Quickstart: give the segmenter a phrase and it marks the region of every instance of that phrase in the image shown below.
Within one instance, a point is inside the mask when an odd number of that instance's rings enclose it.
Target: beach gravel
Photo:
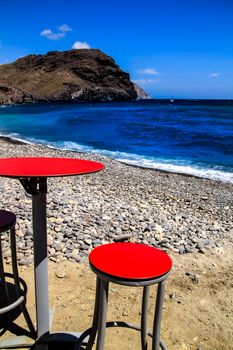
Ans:
[[[58,262],[69,260],[75,262],[84,261],[93,247],[109,242],[128,240],[148,244],[166,251],[172,251],[178,254],[188,254],[196,252],[203,254],[210,249],[232,245],[233,219],[233,185],[196,177],[170,173],[130,166],[100,155],[57,150],[38,145],[15,143],[3,137],[0,141],[0,157],[23,157],[27,156],[50,157],[68,157],[94,160],[105,164],[105,169],[99,173],[61,178],[52,178],[48,180],[47,212],[48,234],[48,249],[50,261]],[[17,179],[0,178],[0,182],[2,191],[1,208],[13,211],[17,216],[16,232],[19,264],[24,265],[32,264],[33,258],[33,240],[30,195],[27,195]],[[7,262],[11,263],[9,236],[7,232],[1,235],[3,246],[3,255]]]

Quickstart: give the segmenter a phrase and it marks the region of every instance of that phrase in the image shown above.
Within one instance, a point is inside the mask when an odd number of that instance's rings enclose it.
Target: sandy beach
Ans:
[[[184,175],[133,167],[99,155],[57,150],[38,145],[23,144],[4,138],[0,138],[0,157],[38,156],[53,157],[69,157],[95,160],[104,163],[106,167],[102,172],[78,177],[54,178],[48,180],[48,199],[47,203],[49,268],[50,303],[54,310],[53,330],[83,330],[90,326],[95,292],[95,278],[88,266],[87,257],[92,248],[104,243],[128,238],[132,241],[149,244],[164,250],[173,258],[173,269],[167,284],[162,325],[162,337],[170,350],[233,350],[233,267],[233,209],[233,184],[220,182]],[[0,184],[2,191],[1,208],[12,210],[17,216],[17,235],[18,257],[21,275],[27,282],[31,281],[33,274],[33,247],[31,221],[31,201],[17,180],[0,178]],[[110,289],[109,320],[114,319],[137,322],[140,315],[140,305],[141,289],[137,288],[132,289],[112,285]],[[116,329],[107,330],[106,349],[140,349],[140,337],[135,331]],[[5,233],[2,237],[4,256],[10,270],[9,237]],[[28,303],[29,309],[34,318],[33,288],[29,288]],[[152,292],[149,318],[152,319],[154,291],[152,287]]]

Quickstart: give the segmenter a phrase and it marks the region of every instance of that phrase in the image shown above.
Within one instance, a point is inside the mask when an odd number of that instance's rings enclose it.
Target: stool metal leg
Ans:
[[[12,259],[12,268],[15,286],[16,288],[16,292],[17,298],[19,298],[21,293],[20,288],[20,283],[19,278],[17,261],[16,244],[16,238],[15,229],[13,226],[10,230],[11,251]],[[25,304],[26,302],[26,296],[25,294],[24,299],[24,300],[20,305],[22,311],[27,324],[29,329],[33,336],[34,337],[36,337],[36,332],[28,312]]]
[[[160,333],[165,285],[165,281],[169,274],[170,270],[166,273],[153,279],[143,280],[131,280],[120,278],[116,276],[107,275],[106,273],[101,271],[90,264],[93,271],[96,275],[99,281],[97,285],[95,309],[94,314],[94,319],[92,323],[92,327],[83,332],[77,350],[79,350],[82,342],[89,334],[91,339],[86,350],[91,350],[93,345],[96,334],[96,327],[97,317],[96,313],[98,313],[98,318],[97,341],[96,350],[103,350],[104,346],[105,329],[109,327],[122,327],[134,329],[141,332],[141,350],[148,350],[148,343],[147,338],[148,336],[152,338],[152,350],[168,350],[165,344],[160,338]],[[120,321],[116,321],[106,322],[108,298],[108,290],[110,282],[125,286],[143,287],[141,314],[141,325],[136,325]],[[147,321],[149,301],[149,296],[150,286],[156,284],[157,288],[156,289],[157,293],[154,310],[153,332],[147,330]]]
[[[158,284],[155,311],[154,317],[153,332],[152,346],[152,350],[159,350],[160,344],[160,331],[162,314],[163,304],[164,295],[165,285],[165,281],[163,281]]]
[[[93,321],[91,330],[91,334],[86,347],[86,350],[91,350],[93,346],[96,337],[98,326],[98,320],[100,309],[100,284],[101,282],[99,278],[97,276],[96,281],[96,288],[95,305],[94,310]]]
[[[97,343],[96,350],[103,350],[104,344],[105,335],[106,323],[107,308],[108,298],[108,292],[109,282],[101,280],[100,285],[100,304],[99,311],[98,330]]]
[[[145,286],[143,289],[142,306],[141,326],[141,346],[142,350],[147,350],[148,345],[147,340],[147,316],[148,312],[149,296],[149,286]]]
[[[10,301],[10,297],[6,281],[5,277],[4,268],[3,256],[2,252],[2,248],[1,237],[0,240],[0,280],[3,286],[5,292],[4,296],[6,300],[6,301],[9,305]]]

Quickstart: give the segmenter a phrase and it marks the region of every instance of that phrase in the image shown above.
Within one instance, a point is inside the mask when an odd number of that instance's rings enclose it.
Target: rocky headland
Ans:
[[[137,93],[137,100],[148,100],[152,98],[149,94],[142,89],[138,84],[134,83],[134,87]]]
[[[53,51],[43,55],[31,55],[21,58],[10,64],[5,64],[0,66],[0,104],[24,103],[43,102],[64,102],[93,101],[97,102],[106,101],[126,101],[135,100],[142,95],[142,89],[138,94],[133,84],[130,80],[129,74],[120,69],[113,59],[97,49],[81,49],[61,52]]]

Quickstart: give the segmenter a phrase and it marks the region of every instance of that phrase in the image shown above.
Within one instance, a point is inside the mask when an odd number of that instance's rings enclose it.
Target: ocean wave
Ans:
[[[97,153],[117,160],[124,163],[135,166],[139,166],[145,168],[160,170],[170,172],[190,175],[198,177],[205,178],[217,181],[233,183],[233,172],[225,171],[217,167],[208,168],[203,165],[195,166],[195,165],[183,160],[181,161],[175,161],[171,159],[167,160],[157,159],[149,159],[145,157],[140,155],[123,152],[98,149],[93,147],[80,144],[70,141],[64,141],[60,142],[51,142],[46,145],[52,148],[57,148],[66,150],[70,150],[87,153]]]
[[[114,159],[123,163],[135,166],[152,169],[175,173],[191,175],[196,177],[205,178],[212,180],[219,181],[227,183],[233,183],[233,172],[226,171],[221,168],[216,166],[210,167],[206,167],[203,165],[196,165],[184,160],[162,159],[149,159],[144,156],[140,155],[117,151],[111,151],[107,150],[97,149],[91,146],[84,145],[71,141],[62,141],[54,142],[32,138],[22,138],[17,134],[11,134],[5,135],[1,134],[0,136],[3,136],[30,144],[39,144],[44,145],[50,148],[75,151],[83,153],[94,153],[106,156]]]
[[[6,134],[4,133],[0,133],[0,137],[3,137],[11,139],[12,141],[16,140],[14,141],[19,141],[26,144],[38,144],[38,140],[35,139],[30,141],[30,139],[25,138],[21,138],[19,134],[15,133]]]
[[[136,159],[134,160],[125,158],[127,159],[120,158],[119,161],[132,165],[153,169],[176,173],[191,175],[197,177],[205,178],[213,180],[218,181],[229,183],[233,183],[233,173],[225,171],[212,168],[206,168],[196,167],[193,165],[182,165],[162,162],[145,159]]]

